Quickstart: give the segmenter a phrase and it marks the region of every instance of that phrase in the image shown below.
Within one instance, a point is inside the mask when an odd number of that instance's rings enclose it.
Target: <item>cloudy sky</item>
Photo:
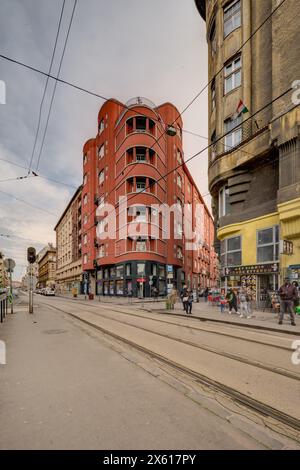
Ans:
[[[107,97],[113,97],[124,102],[135,96],[145,96],[158,105],[168,100],[182,110],[207,82],[207,53],[204,23],[200,17],[192,0],[78,0],[60,75],[63,79]],[[6,104],[0,104],[0,233],[11,238],[0,236],[0,251],[16,260],[15,278],[19,280],[25,269],[27,246],[32,245],[39,250],[48,242],[55,242],[54,226],[76,187],[82,182],[82,146],[88,138],[95,136],[97,129],[97,112],[103,101],[63,84],[58,83],[38,172],[45,177],[55,179],[70,186],[65,186],[40,177],[17,180],[13,178],[25,175],[31,157],[38,120],[39,108],[45,85],[45,77],[0,58],[0,79],[6,83]],[[47,72],[49,68],[63,0],[0,0],[0,53]],[[207,137],[207,95],[205,91],[182,116],[185,129]],[[189,167],[202,193],[207,193],[207,153],[190,162]],[[73,6],[75,0],[67,0],[52,73],[56,75]],[[184,133],[185,160],[208,144],[205,139]],[[32,169],[36,168],[38,154],[54,82],[50,80],[44,105],[40,133]],[[210,205],[210,199],[206,196],[205,200]]]

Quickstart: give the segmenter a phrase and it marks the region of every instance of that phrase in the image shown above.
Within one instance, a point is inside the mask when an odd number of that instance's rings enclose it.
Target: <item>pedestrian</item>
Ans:
[[[296,326],[295,320],[294,307],[294,303],[297,299],[298,294],[297,293],[297,289],[290,281],[287,276],[284,281],[284,284],[280,287],[279,292],[281,308],[280,311],[279,324],[282,325],[284,317],[284,313],[288,312],[290,315],[291,326]]]
[[[233,289],[229,289],[229,290],[226,296],[226,300],[228,301],[229,305],[229,314],[232,314],[232,310],[233,308],[238,315],[239,315],[239,313],[237,305],[237,297],[235,292]]]
[[[132,304],[133,292],[131,288],[128,290],[128,295],[129,303]]]
[[[191,290],[187,291],[186,296],[184,298],[184,302],[185,310],[187,314],[192,314],[192,308],[193,298],[193,294]]]
[[[204,295],[205,302],[209,301],[208,300],[209,293],[209,289],[207,286],[206,288],[203,295]]]
[[[177,297],[177,292],[175,288],[173,287],[172,291],[171,291],[169,299],[170,299],[170,305],[171,309],[174,309]]]
[[[183,300],[186,296],[187,298],[187,287],[188,286],[184,285],[180,292],[180,297],[182,301],[183,311],[187,310],[185,308],[185,301]]]
[[[222,290],[220,296],[220,305],[221,313],[222,315],[225,311],[225,309],[227,302],[225,295],[225,291]]]
[[[242,318],[244,317],[251,318],[251,315],[249,307],[249,297],[245,288],[242,288],[239,293],[240,312],[240,317]]]

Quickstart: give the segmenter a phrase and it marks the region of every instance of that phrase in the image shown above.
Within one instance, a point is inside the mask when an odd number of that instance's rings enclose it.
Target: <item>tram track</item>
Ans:
[[[205,328],[201,328],[198,326],[187,325],[183,323],[179,323],[162,318],[157,318],[143,314],[137,313],[128,312],[123,310],[119,310],[110,307],[109,303],[102,303],[101,306],[113,312],[135,317],[140,318],[151,320],[157,322],[167,324],[197,331],[214,335],[222,336],[234,339],[257,344],[283,350],[286,351],[293,352],[293,350],[290,346],[286,346],[275,344],[270,343],[251,338],[247,338],[242,336],[237,336],[237,335],[222,331],[209,329]],[[71,299],[68,299],[68,301],[72,301],[85,307],[89,307],[99,309],[99,305],[89,304],[79,301]],[[199,320],[195,317],[184,315],[176,314],[176,315],[189,321],[194,321]],[[276,330],[280,339],[283,333]],[[257,333],[263,335],[268,335],[259,330]],[[162,313],[153,313],[153,315],[158,316],[162,315]],[[233,325],[237,327],[241,325],[237,325],[232,322],[229,327]],[[295,338],[298,336],[294,333]]]
[[[115,339],[120,341],[169,366],[176,370],[185,374],[200,384],[205,385],[216,391],[222,392],[229,397],[264,416],[268,416],[300,432],[300,420],[269,405],[247,395],[229,386],[200,373],[174,361],[150,349],[115,332],[107,328],[75,314],[62,308],[49,304],[43,302],[43,304],[83,322],[88,325]],[[285,376],[286,378],[299,381],[299,376],[288,371],[277,370],[271,367],[251,361],[245,361],[238,357],[233,357],[227,354],[227,358],[252,366]],[[224,355],[224,352],[216,351],[193,344],[187,341],[147,329],[136,326],[137,330],[138,329],[194,347],[201,349],[214,354]],[[134,325],[114,319],[105,315],[99,315],[108,320],[132,327],[135,327]],[[89,311],[95,318],[100,317],[96,313]]]

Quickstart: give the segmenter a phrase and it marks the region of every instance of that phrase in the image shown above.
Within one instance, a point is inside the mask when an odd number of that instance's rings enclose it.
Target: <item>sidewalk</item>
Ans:
[[[246,326],[246,327],[285,333],[300,336],[300,316],[296,316],[296,327],[291,326],[288,314],[286,315],[282,325],[278,325],[278,315],[269,311],[253,310],[251,319],[241,318],[235,314],[229,315],[227,310],[222,315],[220,312],[220,307],[213,306],[201,299],[199,303],[194,302],[193,305],[192,317],[204,321],[212,321],[218,323]],[[141,309],[146,311],[188,317],[183,310],[179,300],[176,302],[174,310],[167,310],[165,305],[166,299],[158,299],[156,302],[149,298],[143,299],[136,299],[138,298],[128,299],[127,297],[101,296],[100,301],[97,295],[93,300],[86,299],[87,304],[91,303],[99,305],[104,304],[108,304],[134,307],[136,309]],[[85,301],[85,296],[81,295],[74,299],[71,295],[59,296],[57,297],[82,301]]]

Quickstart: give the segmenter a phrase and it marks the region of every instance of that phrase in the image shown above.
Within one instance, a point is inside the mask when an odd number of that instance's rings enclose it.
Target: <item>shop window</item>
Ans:
[[[257,232],[257,262],[259,263],[279,261],[279,226],[275,226],[270,228],[261,230]]]
[[[242,117],[241,115],[236,118],[232,118],[228,119],[224,122],[226,135],[225,138],[225,151],[228,151],[232,149],[240,144],[242,140]]]
[[[241,266],[242,262],[241,236],[233,237],[222,240],[221,245],[221,264],[223,267],[234,266]]]
[[[225,94],[229,93],[229,92],[238,87],[241,85],[241,78],[242,68],[241,70],[242,65],[241,56],[238,56],[238,57],[231,61],[225,65],[224,73],[225,77],[225,88],[224,90]]]
[[[117,266],[116,269],[116,277],[118,278],[122,278],[123,280],[124,272],[124,267],[122,264],[121,266]]]
[[[137,275],[138,277],[146,275],[145,274],[145,263],[137,263]]]
[[[236,29],[241,26],[241,1],[239,0],[234,0],[224,7],[224,37],[227,37],[230,33]]]
[[[161,278],[165,278],[165,267],[160,265],[159,268],[159,277]]]
[[[219,217],[222,217],[227,215],[230,214],[229,192],[229,188],[226,186],[225,186],[219,191]]]
[[[131,264],[126,264],[126,276],[131,276]]]

